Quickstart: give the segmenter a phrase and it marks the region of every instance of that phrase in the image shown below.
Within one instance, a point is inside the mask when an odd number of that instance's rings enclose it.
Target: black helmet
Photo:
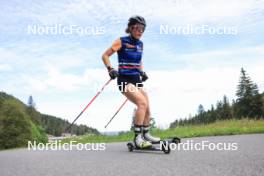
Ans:
[[[142,24],[142,25],[146,26],[146,22],[144,18],[140,16],[136,16],[138,15],[134,16],[133,16],[129,18],[128,22],[128,26],[134,25],[138,23]]]

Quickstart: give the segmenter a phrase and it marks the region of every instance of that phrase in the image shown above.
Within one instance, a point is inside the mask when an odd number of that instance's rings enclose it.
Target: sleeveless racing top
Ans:
[[[139,40],[134,39],[130,36],[120,37],[121,43],[120,49],[117,51],[118,57],[118,71],[120,75],[139,75],[140,73],[141,62],[143,49],[143,42]]]

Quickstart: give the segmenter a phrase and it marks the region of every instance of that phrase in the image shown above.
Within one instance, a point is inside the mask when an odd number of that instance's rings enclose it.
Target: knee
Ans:
[[[138,102],[137,105],[138,109],[140,109],[146,111],[148,106],[147,101],[142,100]]]
[[[150,112],[149,105],[146,110],[146,116],[150,116]]]

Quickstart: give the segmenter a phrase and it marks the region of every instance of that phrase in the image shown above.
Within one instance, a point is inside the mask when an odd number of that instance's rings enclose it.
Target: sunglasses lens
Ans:
[[[135,25],[135,29],[138,31],[143,33],[145,30],[145,26],[141,25]]]
[[[140,30],[142,32],[144,32],[145,31],[145,27],[142,27],[137,30]]]

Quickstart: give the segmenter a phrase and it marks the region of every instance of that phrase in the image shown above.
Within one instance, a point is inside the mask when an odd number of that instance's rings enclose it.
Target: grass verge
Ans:
[[[241,120],[232,120],[218,121],[214,123],[201,125],[191,125],[178,127],[170,129],[163,130],[159,129],[152,129],[152,135],[161,137],[162,139],[176,136],[182,138],[209,136],[230,135],[245,134],[260,133],[264,133],[264,119],[260,120],[253,120],[243,119]],[[64,139],[62,142],[68,143],[73,140],[79,143],[89,143],[102,142],[106,143],[113,142],[119,142],[128,141],[132,140],[134,135],[133,132],[128,132],[113,136],[100,135],[88,136],[79,136],[77,137]]]

